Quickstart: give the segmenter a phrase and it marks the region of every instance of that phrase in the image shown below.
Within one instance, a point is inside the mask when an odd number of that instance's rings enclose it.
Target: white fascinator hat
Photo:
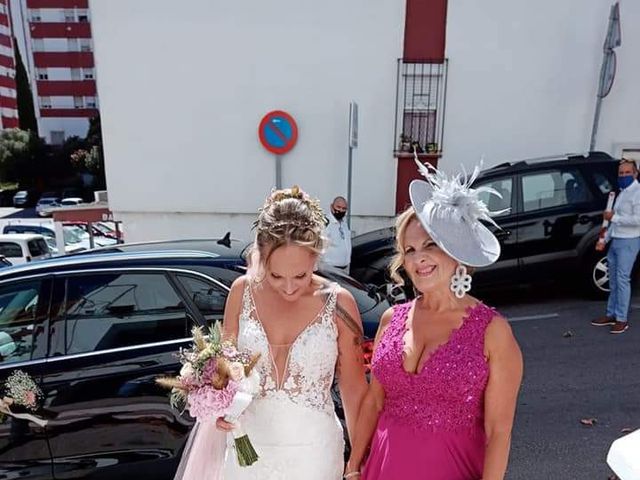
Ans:
[[[490,187],[470,188],[480,173],[480,166],[476,166],[470,178],[466,173],[449,176],[430,165],[423,165],[416,156],[415,160],[421,173],[427,180],[413,180],[409,186],[410,200],[420,222],[433,241],[446,253],[463,265],[474,267],[482,267],[494,263],[500,256],[501,247],[495,235],[480,220],[499,227],[491,217],[510,211],[509,209],[492,212],[478,196],[485,192],[502,197],[500,193]]]

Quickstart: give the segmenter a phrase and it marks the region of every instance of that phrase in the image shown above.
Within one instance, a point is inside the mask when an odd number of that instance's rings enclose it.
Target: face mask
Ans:
[[[618,176],[618,185],[620,189],[624,189],[630,186],[635,180],[633,176],[628,175],[626,176]]]
[[[346,213],[347,212],[339,211],[332,211],[333,216],[339,221],[343,219],[345,217]]]

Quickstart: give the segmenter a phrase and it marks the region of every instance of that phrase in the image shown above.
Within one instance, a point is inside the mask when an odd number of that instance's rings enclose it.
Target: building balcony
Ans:
[[[94,68],[94,58],[92,52],[33,52],[35,68]]]
[[[97,95],[96,83],[95,80],[80,80],[62,81],[40,80],[37,83],[38,96],[93,96]]]
[[[91,28],[90,23],[76,22],[78,23],[52,22],[30,22],[30,31],[32,39],[47,38],[91,38]]]
[[[75,8],[82,9],[89,9],[88,0],[27,0],[27,8],[34,9],[51,9],[55,8],[66,9],[71,9]]]
[[[99,110],[96,108],[40,108],[40,116],[44,118],[93,118],[99,114]]]

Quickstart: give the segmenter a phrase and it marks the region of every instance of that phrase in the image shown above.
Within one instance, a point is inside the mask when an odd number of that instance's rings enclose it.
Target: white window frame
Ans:
[[[52,108],[51,97],[49,96],[44,96],[40,97],[40,108],[45,109],[50,109]]]
[[[85,108],[84,101],[84,97],[75,97],[74,95],[73,99],[74,103],[74,108],[77,109],[81,109]]]

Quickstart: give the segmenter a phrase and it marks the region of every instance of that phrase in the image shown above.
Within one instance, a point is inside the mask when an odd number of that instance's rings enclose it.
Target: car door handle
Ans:
[[[578,223],[582,225],[585,225],[591,223],[592,221],[591,217],[590,217],[586,215],[582,215],[578,217]]]
[[[512,233],[511,231],[505,230],[498,230],[495,234],[496,238],[500,240],[504,240],[510,237]]]

